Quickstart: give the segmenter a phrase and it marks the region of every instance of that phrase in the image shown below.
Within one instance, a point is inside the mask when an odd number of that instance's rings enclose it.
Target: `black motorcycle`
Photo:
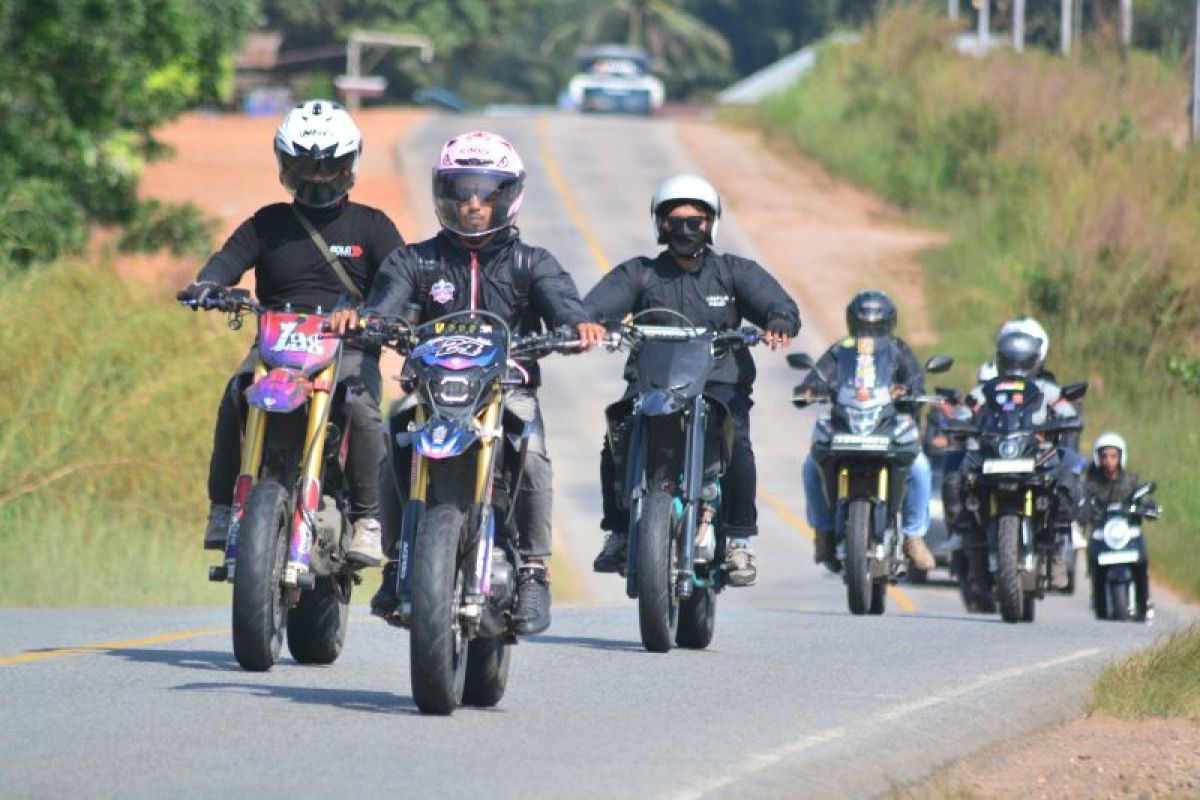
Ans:
[[[818,420],[813,438],[811,454],[821,472],[826,496],[834,516],[837,560],[843,567],[850,611],[854,614],[884,614],[887,586],[906,573],[907,563],[902,551],[901,514],[910,468],[921,449],[920,434],[913,412],[918,404],[939,402],[938,396],[893,397],[893,382],[896,371],[896,352],[887,338],[859,337],[853,347],[839,347],[834,375],[822,375],[808,354],[789,354],[787,363],[794,368],[815,371],[824,391],[813,400],[832,403],[831,416]],[[925,372],[944,372],[954,364],[952,358],[936,355],[925,364]],[[810,404],[802,396],[793,396],[793,404],[803,409]]]
[[[733,422],[723,403],[703,391],[716,359],[732,349],[757,344],[762,334],[752,329],[718,332],[695,327],[686,316],[666,309],[646,309],[622,329],[622,342],[629,344],[635,378],[633,395],[607,407],[609,445],[623,481],[617,495],[629,510],[628,559],[623,571],[628,597],[638,600],[641,639],[647,651],[667,652],[673,643],[686,648],[707,648],[714,633],[716,597],[726,583],[723,568],[726,541],[719,524],[720,480],[732,452]],[[681,327],[642,325],[635,320],[652,313],[680,317]]]
[[[1161,508],[1148,499],[1156,487],[1152,481],[1137,488],[1124,502],[1111,504],[1104,509],[1104,522],[1093,530],[1088,546],[1088,562],[1092,585],[1092,603],[1096,618],[1122,621],[1132,619],[1147,620],[1152,612],[1147,599],[1148,561],[1141,528],[1144,521],[1159,519]]]
[[[389,343],[408,358],[401,382],[408,396],[399,413],[388,421],[394,447],[393,465],[410,470],[406,481],[394,474],[382,493],[388,507],[396,505],[394,498],[407,497],[399,524],[398,606],[386,621],[411,631],[410,657],[413,698],[422,713],[449,714],[460,704],[495,706],[504,695],[510,666],[509,645],[516,643],[517,572],[521,564],[513,515],[515,487],[519,486],[527,439],[526,424],[503,408],[505,395],[526,378],[510,360],[578,350],[579,340],[565,332],[515,338],[502,318],[482,310],[454,313],[414,328],[396,321],[387,326]]]
[[[958,420],[946,423],[948,431],[966,438],[966,455],[963,463],[965,512],[970,515],[975,530],[986,534],[977,541],[964,543],[965,548],[986,546],[987,565],[978,585],[971,586],[965,574],[963,593],[969,608],[988,609],[994,592],[1004,622],[1034,621],[1036,601],[1047,592],[1053,551],[1064,544],[1051,519],[1057,498],[1062,439],[1082,429],[1078,419],[1035,422],[1035,416],[1043,404],[1043,394],[1034,380],[1001,376],[982,385],[984,403],[973,421]],[[1073,402],[1086,394],[1086,382],[1062,388],[1062,397]]]

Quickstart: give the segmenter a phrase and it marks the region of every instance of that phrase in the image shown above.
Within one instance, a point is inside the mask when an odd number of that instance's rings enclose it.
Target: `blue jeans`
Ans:
[[[907,537],[924,537],[930,525],[929,506],[931,491],[931,471],[929,462],[924,453],[920,453],[914,461],[908,476],[901,518],[902,533]],[[833,531],[834,523],[822,484],[820,470],[810,454],[806,459],[802,470],[806,501],[807,522],[815,531]]]

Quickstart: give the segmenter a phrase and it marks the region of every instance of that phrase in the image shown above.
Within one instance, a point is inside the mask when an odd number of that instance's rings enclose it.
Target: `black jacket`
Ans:
[[[539,332],[543,322],[550,327],[573,326],[588,320],[573,279],[547,250],[522,243],[515,229],[507,229],[478,251],[467,249],[453,236],[443,231],[433,238],[419,243],[400,247],[390,254],[381,267],[363,309],[364,314],[404,315],[410,303],[421,307],[420,322],[432,320],[451,312],[478,308],[501,316],[517,335]],[[532,384],[536,385],[540,379],[534,363],[530,368]]]
[[[327,311],[334,309],[347,292],[336,274],[295,216],[289,203],[277,203],[263,207],[241,225],[203,267],[197,279],[227,286],[235,285],[249,268],[254,267],[257,298],[269,309],[280,309],[289,303],[295,311],[314,312],[319,307]],[[404,242],[395,226],[383,212],[368,206],[347,201],[327,210],[295,205],[313,224],[363,295],[368,295],[374,278],[384,259]]]
[[[593,320],[602,324],[621,320],[626,314],[662,306],[682,313],[697,326],[715,330],[736,329],[744,319],[764,328],[772,321],[782,321],[791,336],[799,332],[800,320],[797,306],[773,276],[755,261],[728,254],[718,254],[706,247],[695,270],[682,270],[666,250],[654,258],[637,257],[620,264],[604,276],[586,296],[584,303]],[[740,349],[718,360],[709,382],[751,386],[756,376],[755,365],[748,349]],[[649,324],[679,325],[682,321],[669,314],[651,314],[638,320]]]
[[[910,396],[921,395],[924,391],[924,374],[921,366],[914,354],[904,341],[892,335],[889,339],[896,352],[896,371],[892,384],[905,386]],[[837,371],[837,362],[838,352],[845,348],[856,349],[857,343],[855,337],[847,337],[831,346],[817,361],[817,369],[810,372],[798,388],[818,391],[823,387],[817,372],[830,377],[836,376]]]
[[[1092,464],[1088,467],[1085,476],[1086,510],[1087,519],[1095,526],[1103,525],[1106,518],[1106,509],[1109,504],[1127,502],[1132,494],[1143,482],[1136,473],[1120,470],[1115,480],[1110,480],[1101,469]],[[1149,496],[1145,499],[1153,504],[1153,498]]]

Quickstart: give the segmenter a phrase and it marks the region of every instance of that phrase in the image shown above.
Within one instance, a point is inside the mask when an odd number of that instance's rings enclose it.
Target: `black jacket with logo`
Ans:
[[[909,396],[921,395],[924,391],[924,372],[914,353],[900,337],[890,336],[886,338],[895,352],[895,372],[892,383],[906,387]],[[799,389],[811,389],[815,392],[819,391],[823,385],[819,373],[831,378],[836,377],[839,352],[844,349],[856,352],[858,346],[856,337],[847,337],[831,346],[816,363],[816,368],[809,373],[800,385]]]
[[[502,317],[516,335],[538,333],[544,324],[552,328],[576,325],[589,319],[572,278],[547,250],[522,243],[517,232],[511,228],[501,232],[482,249],[470,250],[445,231],[426,241],[397,248],[383,263],[363,309],[363,314],[405,315],[410,304],[420,305],[420,321],[428,321],[459,310],[482,309]],[[536,363],[528,365],[531,385],[538,385],[540,378]]]
[[[637,257],[620,264],[604,276],[583,300],[594,321],[604,323],[619,321],[627,314],[658,307],[667,308],[682,313],[696,326],[716,330],[736,329],[745,320],[764,328],[772,321],[782,321],[790,335],[796,335],[800,327],[799,311],[795,303],[774,277],[755,261],[728,254],[718,254],[705,247],[694,270],[684,271],[665,250],[656,257]],[[708,381],[750,387],[757,374],[749,349],[737,349],[733,354],[719,359]],[[681,325],[680,318],[666,314],[650,314],[638,319],[646,324]]]
[[[295,311],[333,310],[347,293],[345,287],[292,211],[294,206],[313,224],[362,294],[367,297],[377,272],[386,257],[404,243],[394,224],[383,212],[365,205],[347,201],[328,209],[313,209],[297,204],[277,203],[263,207],[241,225],[203,267],[197,279],[229,286],[235,285],[249,268],[254,267],[257,299],[267,308],[280,309],[289,303]]]

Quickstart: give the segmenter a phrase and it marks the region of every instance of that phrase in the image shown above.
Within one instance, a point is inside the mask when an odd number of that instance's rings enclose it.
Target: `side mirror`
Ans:
[[[1161,508],[1158,506],[1152,506],[1144,510],[1143,514],[1144,518],[1156,520],[1160,519],[1161,513]]]
[[[925,366],[925,371],[929,373],[940,373],[948,371],[954,365],[954,359],[951,357],[939,355],[930,358]]]
[[[811,370],[815,369],[815,363],[807,353],[793,353],[786,356],[789,367],[800,370]]]
[[[1152,493],[1156,490],[1156,483],[1151,481],[1137,488],[1132,495],[1132,500],[1135,502]]]
[[[1070,401],[1075,401],[1081,399],[1086,395],[1088,387],[1088,382],[1083,382],[1068,385],[1062,388],[1061,393],[1064,398]]]

